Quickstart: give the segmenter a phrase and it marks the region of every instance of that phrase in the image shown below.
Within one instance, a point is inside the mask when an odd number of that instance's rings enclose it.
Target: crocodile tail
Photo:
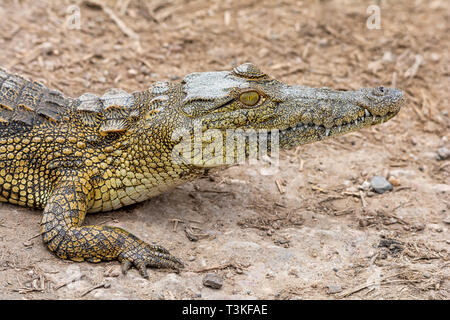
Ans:
[[[58,91],[49,89],[43,85],[37,82],[27,80],[17,75],[11,74],[0,68],[0,137],[5,137],[17,134],[29,130],[35,126],[45,123],[58,122],[68,113],[71,105],[71,99],[64,97],[62,93]]]

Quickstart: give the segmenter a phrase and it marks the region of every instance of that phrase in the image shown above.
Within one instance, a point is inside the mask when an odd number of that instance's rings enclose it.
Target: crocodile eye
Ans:
[[[242,93],[240,96],[240,101],[244,104],[248,106],[254,106],[259,102],[260,98],[260,96],[258,92],[254,91],[249,91]]]

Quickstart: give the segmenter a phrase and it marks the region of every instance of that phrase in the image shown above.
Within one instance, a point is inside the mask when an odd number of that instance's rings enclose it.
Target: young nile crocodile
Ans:
[[[386,121],[397,114],[404,101],[402,91],[391,88],[365,88],[354,91],[335,91],[328,88],[312,88],[287,85],[269,77],[252,64],[246,63],[230,71],[195,73],[188,75],[179,83],[157,82],[146,91],[129,94],[114,88],[100,97],[90,93],[84,94],[77,99],[67,98],[59,92],[0,69],[0,201],[44,210],[41,225],[41,234],[48,248],[61,258],[78,261],[87,260],[93,262],[116,259],[121,261],[124,273],[134,264],[143,276],[147,276],[146,266],[180,268],[183,264],[162,247],[148,244],[121,228],[106,226],[82,226],[86,213],[111,210],[142,201],[202,175],[212,165],[204,162],[190,162],[172,152],[180,140],[181,132],[188,132],[189,137],[193,134],[195,122],[200,124],[201,133],[211,129],[224,135],[231,129],[278,130],[279,147],[283,149],[320,140]],[[215,145],[229,155],[240,151]],[[244,142],[244,153],[248,154],[248,142]]]

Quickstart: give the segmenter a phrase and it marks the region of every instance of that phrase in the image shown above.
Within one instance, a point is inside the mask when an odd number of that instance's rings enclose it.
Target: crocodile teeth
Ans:
[[[365,110],[364,115],[351,121],[341,125],[336,125],[331,128],[327,128],[323,125],[317,125],[313,123],[305,123],[299,122],[294,126],[281,131],[291,130],[295,132],[297,131],[301,132],[302,131],[307,131],[312,130],[319,131],[324,130],[324,135],[328,137],[331,133],[332,128],[336,128],[335,133],[339,132],[340,134],[344,128],[344,130],[350,130],[358,125],[360,123],[363,127],[367,119],[369,121],[371,115],[373,122],[381,120],[381,124],[382,123],[388,120],[388,115],[382,116],[372,115],[367,109],[363,109]]]

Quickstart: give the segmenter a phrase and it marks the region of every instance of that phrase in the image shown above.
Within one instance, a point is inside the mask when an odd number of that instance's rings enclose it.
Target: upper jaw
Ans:
[[[331,136],[342,134],[365,127],[385,122],[397,114],[405,101],[402,91],[392,88],[386,88],[379,87],[375,88],[365,88],[354,91],[335,91],[328,89],[315,89],[319,91],[315,95],[315,100],[308,94],[301,93],[296,97],[287,102],[290,108],[294,108],[293,116],[287,125],[280,127],[280,138],[282,143],[282,147],[287,147],[321,140]],[[296,100],[296,104],[291,102]],[[309,114],[305,119],[305,114]]]

